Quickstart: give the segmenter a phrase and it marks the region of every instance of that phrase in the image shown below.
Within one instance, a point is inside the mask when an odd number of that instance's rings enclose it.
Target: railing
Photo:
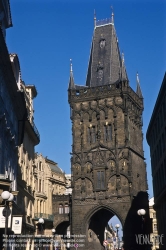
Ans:
[[[108,19],[98,20],[96,22],[96,26],[102,26],[100,25],[111,24],[112,22],[112,18],[106,18]]]
[[[35,133],[39,140],[40,142],[40,135],[37,128],[36,127],[33,121],[30,121],[30,117],[28,117],[28,120],[32,127]]]
[[[35,133],[40,141],[40,135],[33,121],[32,125],[33,129],[34,129]]]
[[[37,220],[40,218],[44,218],[42,219],[47,220],[53,221],[53,217],[55,217],[51,214],[39,213],[35,213],[34,215],[34,219]]]

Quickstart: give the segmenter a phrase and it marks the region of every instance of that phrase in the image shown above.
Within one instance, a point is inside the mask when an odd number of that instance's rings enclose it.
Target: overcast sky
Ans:
[[[67,90],[68,86],[70,58],[74,59],[73,60],[74,79],[77,84],[84,85],[86,77],[91,44],[94,26],[93,25],[93,18],[94,8],[96,11],[97,20],[111,17],[111,10],[110,5],[113,6],[115,18],[115,26],[120,46],[120,50],[124,52],[125,56],[125,62],[131,87],[136,91],[136,72],[138,71],[142,90],[144,98],[144,113],[143,117],[144,125],[143,129],[144,135],[144,144],[145,156],[147,164],[149,185],[149,193],[151,198],[153,194],[152,187],[149,148],[146,141],[146,131],[163,77],[166,69],[166,35],[165,31],[166,23],[166,2],[163,0],[140,1],[142,0],[122,1],[114,0],[110,1],[104,0],[86,1],[40,0],[10,0],[13,24],[13,28],[7,29],[7,44],[10,53],[17,53],[20,60],[22,78],[26,84],[34,84],[38,92],[38,97],[34,100],[35,118],[35,123],[39,131],[41,138],[40,144],[36,147],[36,151],[53,160],[66,172],[70,174],[71,130],[71,123],[69,115],[69,110]]]

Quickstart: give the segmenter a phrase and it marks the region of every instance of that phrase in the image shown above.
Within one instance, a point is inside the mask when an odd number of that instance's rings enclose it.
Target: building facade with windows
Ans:
[[[36,154],[35,161],[36,171],[35,192],[35,208],[34,217],[37,227],[39,218],[43,218],[44,220],[44,234],[46,235],[50,235],[52,234],[53,222],[54,206],[52,206],[52,196],[55,195],[63,195],[65,192],[65,188],[66,184],[65,175],[61,169],[59,168],[57,163],[45,157],[41,154]],[[40,230],[37,230],[36,233],[39,233]]]
[[[60,235],[66,235],[70,236],[71,215],[71,210],[72,206],[71,199],[71,194],[63,194],[61,195],[53,195],[52,200],[53,208],[53,212],[54,218],[53,225],[56,230],[56,233]]]
[[[10,54],[10,59],[12,66],[13,72],[16,79],[19,90],[24,94],[24,98],[26,103],[27,114],[27,118],[25,122],[24,131],[24,136],[22,144],[18,147],[18,154],[19,158],[18,160],[17,187],[18,194],[17,198],[17,202],[19,206],[20,213],[23,217],[22,232],[24,235],[28,235],[32,234],[33,235],[35,231],[35,227],[33,219],[34,219],[34,204],[35,196],[34,198],[35,187],[34,182],[35,184],[35,167],[34,163],[35,151],[35,147],[40,141],[40,136],[38,131],[34,123],[34,115],[33,100],[37,95],[36,89],[34,85],[27,85],[22,81],[21,77],[21,73],[19,61],[17,54]],[[26,239],[29,244],[25,249],[33,249],[32,241],[31,243],[32,238]]]
[[[147,141],[150,147],[151,162],[152,176],[153,180],[154,200],[154,204],[155,202],[154,208],[156,211],[157,224],[158,234],[161,235],[163,234],[166,235],[166,198],[165,200],[166,194],[166,74],[165,74],[153,111],[150,122],[148,128],[146,138],[147,136]],[[166,247],[166,237],[164,237],[164,244]],[[160,248],[164,250],[164,246],[161,245]]]

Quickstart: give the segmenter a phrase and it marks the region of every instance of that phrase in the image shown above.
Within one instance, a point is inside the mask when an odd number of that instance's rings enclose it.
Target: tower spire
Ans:
[[[138,74],[138,73],[137,71],[136,78],[137,85],[136,94],[141,98],[143,98],[142,91],[141,92],[140,82]]]
[[[94,8],[94,29],[96,26],[96,13]]]
[[[72,59],[70,59],[70,72],[69,85],[69,89],[71,89],[75,88],[74,80],[73,71],[72,63]]]
[[[111,5],[112,14],[111,15],[111,19],[113,25],[114,23],[114,18],[113,7]]]
[[[92,44],[87,75],[86,82],[86,86],[94,87],[95,86],[100,86],[104,85],[113,84],[121,80],[123,74],[123,80],[128,80],[126,69],[124,64],[122,68],[122,62],[121,55],[117,38],[114,22],[114,15],[112,11],[112,17],[104,20],[100,20],[96,22],[96,26],[94,29],[93,39]]]

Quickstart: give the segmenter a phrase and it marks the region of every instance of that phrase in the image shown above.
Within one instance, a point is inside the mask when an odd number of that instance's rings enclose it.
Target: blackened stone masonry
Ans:
[[[146,210],[146,216],[148,219],[148,202],[146,172],[146,165],[144,161],[142,125],[143,100],[142,93],[138,81],[136,93],[130,86],[124,62],[124,55],[120,53],[112,14],[112,19],[109,19],[95,22],[94,32],[90,57],[87,77],[85,86],[80,86],[75,84],[73,75],[72,64],[71,66],[68,96],[71,112],[73,144],[72,147],[71,168],[72,174],[72,186],[73,190],[72,197],[71,220],[71,226],[72,234],[82,234],[86,236],[85,248],[80,248],[86,250],[103,249],[104,229],[107,225],[108,221],[115,215],[119,218],[123,226],[124,242],[127,249],[136,249],[135,233],[142,233],[142,223],[141,219],[137,214],[137,210],[141,208]],[[92,230],[96,237],[91,238]]]

